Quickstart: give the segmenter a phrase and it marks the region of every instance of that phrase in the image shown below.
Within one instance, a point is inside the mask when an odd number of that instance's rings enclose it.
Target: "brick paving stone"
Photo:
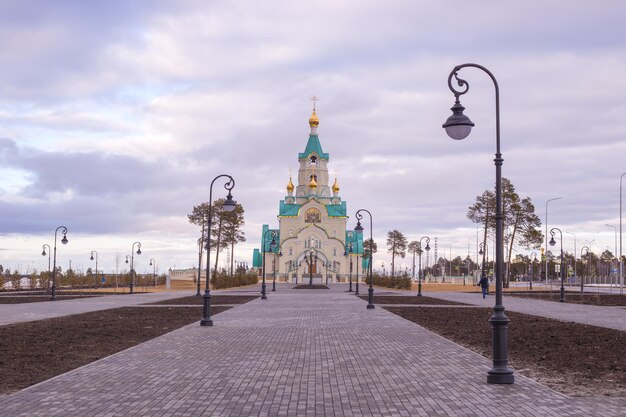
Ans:
[[[268,294],[268,300],[255,300],[214,316],[214,327],[202,327],[196,323],[0,399],[0,416],[247,416],[514,416],[624,416],[626,398],[574,398],[563,395],[518,374],[514,385],[491,385],[486,383],[486,373],[492,362],[477,354],[380,308],[366,311],[365,302],[340,290],[290,290],[285,286],[278,286],[278,292]]]

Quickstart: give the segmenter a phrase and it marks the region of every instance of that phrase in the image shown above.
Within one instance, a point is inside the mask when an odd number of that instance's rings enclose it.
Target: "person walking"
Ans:
[[[483,299],[485,299],[488,292],[489,285],[489,281],[486,276],[482,276],[478,284],[476,285],[481,286]]]

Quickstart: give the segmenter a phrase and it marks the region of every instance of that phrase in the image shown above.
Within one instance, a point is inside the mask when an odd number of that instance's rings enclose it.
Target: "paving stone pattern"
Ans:
[[[214,316],[214,327],[202,327],[196,323],[14,394],[0,398],[0,416],[339,416],[622,416],[626,406],[625,398],[570,398],[517,374],[515,385],[490,385],[486,383],[486,372],[492,363],[483,357],[380,308],[366,311],[366,302],[339,290],[292,291],[280,287],[278,292],[268,294],[268,300],[255,300]]]

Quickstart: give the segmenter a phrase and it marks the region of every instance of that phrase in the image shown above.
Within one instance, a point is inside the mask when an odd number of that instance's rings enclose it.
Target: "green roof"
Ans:
[[[332,204],[326,205],[326,207],[328,211],[328,215],[331,217],[345,217],[347,212],[347,208],[346,203],[347,202],[343,201],[339,204]]]
[[[301,205],[297,204],[287,204],[283,201],[285,200],[280,200],[279,209],[279,216],[297,216]]]
[[[317,156],[321,159],[329,160],[329,154],[323,152],[319,138],[317,134],[310,134],[304,153],[299,153],[298,159],[302,159],[307,158],[313,153],[317,154]]]

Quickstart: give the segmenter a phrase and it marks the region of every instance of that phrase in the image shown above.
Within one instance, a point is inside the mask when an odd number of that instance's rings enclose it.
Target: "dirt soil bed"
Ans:
[[[202,314],[202,308],[176,307],[126,307],[114,309],[4,326],[0,328],[0,393],[4,394],[19,390],[154,338],[191,323],[200,321]],[[217,314],[231,307],[211,307],[211,314]]]
[[[315,284],[311,286],[310,287],[307,283],[306,285],[302,284],[304,285],[298,285],[292,288],[295,289],[328,289],[330,288],[325,285]]]
[[[27,295],[22,296],[0,296],[0,304],[18,304],[27,303],[42,302],[51,301],[50,295],[33,296]],[[59,295],[56,296],[56,301],[71,300],[69,299],[88,298],[97,297],[97,295]]]
[[[467,304],[423,296],[419,297],[415,295],[412,296],[396,295],[383,296],[379,295],[374,295],[374,304],[404,304],[427,305],[467,305]],[[360,295],[358,296],[363,300],[368,301],[368,296]]]
[[[571,303],[592,305],[601,306],[626,306],[626,295],[614,294],[588,293],[578,293],[566,292],[564,296],[566,303]],[[504,293],[507,295],[519,297],[558,302],[560,298],[560,291],[547,292],[543,291],[541,292],[526,292]]]
[[[626,344],[626,332],[511,312],[505,312],[510,319],[508,335],[509,363],[516,373],[527,376],[566,394],[574,396],[626,396],[626,360],[623,354],[623,348]],[[492,356],[490,317],[493,313],[492,309],[472,308],[452,308],[386,307],[386,309],[470,349],[488,358]]]
[[[228,295],[211,295],[211,305],[242,304],[253,300],[259,298],[259,296],[250,296]],[[147,304],[148,305],[203,305],[203,296],[189,296],[180,298],[165,300]]]

